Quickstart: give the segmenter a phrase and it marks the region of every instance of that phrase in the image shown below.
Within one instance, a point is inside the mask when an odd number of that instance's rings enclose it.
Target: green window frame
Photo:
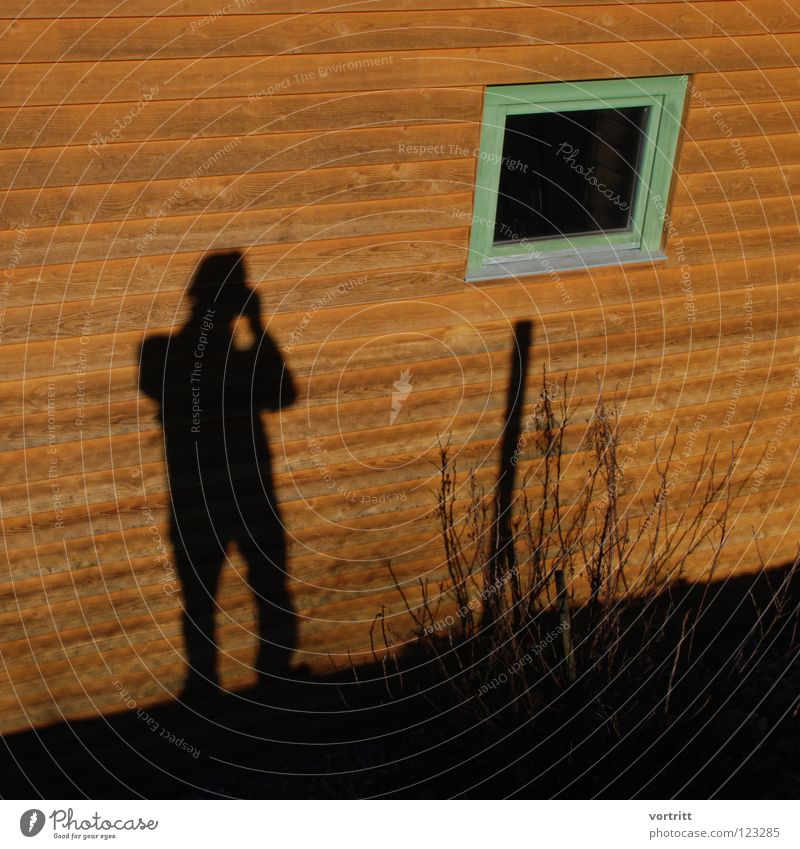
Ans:
[[[685,101],[688,76],[673,76],[499,86],[486,88],[467,271],[467,281],[474,281],[596,266],[666,259],[662,246],[666,213]],[[644,106],[648,108],[638,166],[629,228],[622,232],[595,233],[515,242],[511,244],[494,244],[495,220],[502,161],[506,116],[512,115],[596,109],[604,107],[615,108]]]

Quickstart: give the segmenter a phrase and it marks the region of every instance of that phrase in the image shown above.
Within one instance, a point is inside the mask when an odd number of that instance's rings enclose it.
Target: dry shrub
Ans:
[[[568,722],[578,717],[619,737],[633,726],[639,729],[704,705],[691,676],[703,675],[707,644],[698,635],[709,591],[731,530],[731,502],[747,485],[747,476],[735,478],[739,454],[733,449],[724,469],[708,448],[692,478],[686,454],[676,454],[677,434],[652,470],[655,483],[648,494],[630,493],[620,452],[618,418],[600,399],[572,454],[567,447],[576,440],[567,405],[566,380],[557,406],[551,396],[553,386],[547,378],[505,474],[513,474],[519,456],[530,447],[536,458],[515,488],[515,496],[504,512],[497,492],[484,492],[472,470],[461,484],[448,444],[440,444],[438,510],[448,575],[440,585],[420,580],[421,602],[416,603],[394,578],[413,623],[415,647],[438,668],[438,680],[449,682],[457,703],[476,721],[508,725],[556,711]],[[797,563],[764,607],[757,610],[759,632],[747,651],[731,652],[723,676],[731,682],[744,672],[766,640],[789,619],[797,620],[797,607],[789,603],[789,588]],[[565,485],[565,461],[585,463],[580,487]],[[681,583],[692,560],[705,564],[691,592]],[[384,633],[385,656],[394,652],[398,644]],[[676,698],[681,683],[688,696]]]

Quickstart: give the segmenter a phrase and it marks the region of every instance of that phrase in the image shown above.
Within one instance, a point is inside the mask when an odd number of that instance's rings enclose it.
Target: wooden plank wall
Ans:
[[[370,623],[379,608],[398,609],[385,561],[409,582],[441,574],[441,550],[432,508],[436,435],[449,433],[462,465],[481,465],[488,486],[494,478],[514,321],[534,321],[532,395],[543,364],[556,375],[571,374],[571,399],[587,416],[597,396],[597,375],[630,434],[643,424],[645,435],[626,464],[627,475],[644,491],[654,475],[649,441],[680,427],[688,481],[707,442],[725,451],[753,426],[743,458],[752,472],[768,447],[755,487],[738,500],[726,569],[751,569],[757,562],[753,536],[770,563],[792,556],[797,541],[793,474],[798,441],[793,407],[800,348],[800,235],[795,198],[800,192],[800,23],[797,5],[783,0],[621,3],[466,0],[354,0],[334,12],[316,0],[162,0],[0,0],[2,247],[4,269],[0,292],[0,504],[5,539],[0,591],[0,729],[5,731],[121,709],[116,680],[143,705],[177,693],[184,675],[178,597],[164,591],[159,542],[168,546],[168,489],[157,409],[137,388],[138,350],[144,336],[180,325],[188,313],[185,289],[202,255],[214,249],[246,249],[250,282],[260,292],[265,324],[299,383],[300,401],[279,415],[266,415],[288,543],[292,598],[301,616],[298,660],[321,672],[368,656]],[[660,74],[691,74],[691,94],[671,216],[669,261],[657,266],[594,270],[468,287],[464,282],[483,85]],[[219,594],[224,685],[249,684],[254,609],[234,550]],[[408,368],[413,391],[390,426],[392,385]],[[570,461],[565,475],[577,481],[583,467]],[[320,456],[336,487],[320,471]]]

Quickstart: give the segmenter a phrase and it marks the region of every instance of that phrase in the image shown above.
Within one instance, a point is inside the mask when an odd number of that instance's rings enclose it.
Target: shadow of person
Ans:
[[[284,531],[275,500],[269,446],[259,413],[264,410],[278,410],[293,403],[296,390],[279,352],[260,322],[258,295],[246,285],[243,255],[234,253],[208,255],[201,263],[188,289],[193,311],[184,325],[174,333],[146,338],[140,356],[140,389],[160,404],[171,499],[171,538],[183,594],[183,629],[189,668],[183,698],[213,695],[218,688],[217,645],[214,623],[218,583],[230,544],[235,543],[247,565],[247,580],[257,603],[259,647],[255,666],[262,684],[268,674],[284,675],[296,642],[296,621],[286,588]]]

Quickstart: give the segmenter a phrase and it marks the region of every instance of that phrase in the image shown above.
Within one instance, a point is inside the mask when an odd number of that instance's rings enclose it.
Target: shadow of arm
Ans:
[[[278,411],[295,403],[297,396],[295,382],[280,352],[271,337],[264,331],[261,337],[257,356],[256,393],[255,401],[260,408],[272,411]]]
[[[144,340],[140,348],[139,363],[139,387],[141,392],[160,403],[162,399],[164,385],[167,348],[167,339],[163,336],[154,336]]]

